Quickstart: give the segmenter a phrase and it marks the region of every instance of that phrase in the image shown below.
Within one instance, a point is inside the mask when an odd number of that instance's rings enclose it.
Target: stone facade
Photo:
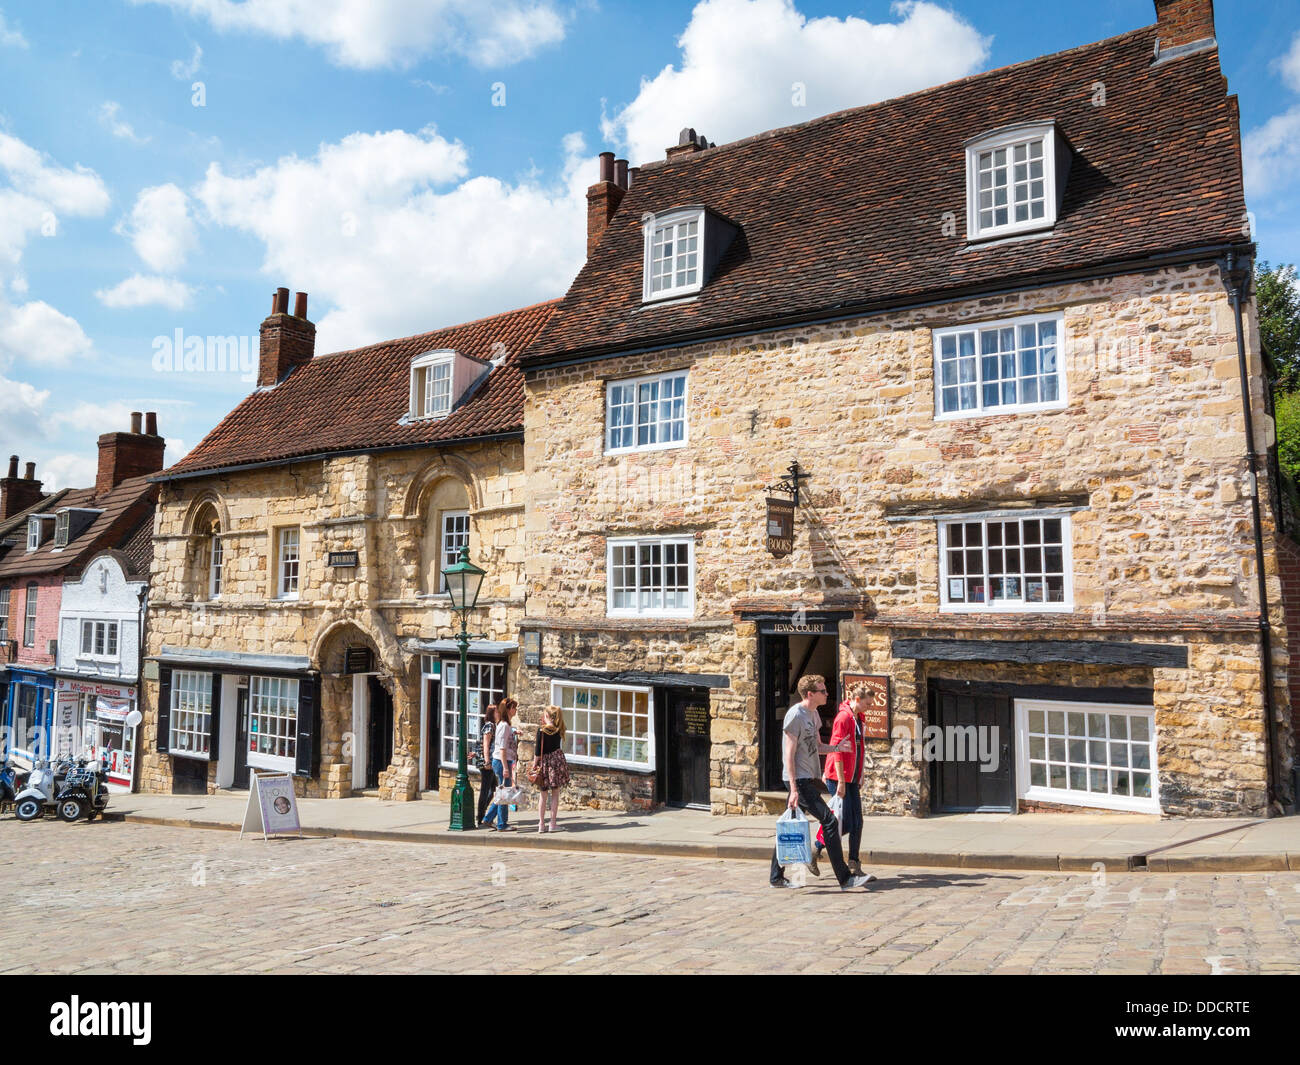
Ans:
[[[198,649],[202,653],[304,656],[320,679],[320,767],[317,776],[297,778],[300,795],[338,798],[352,793],[353,676],[343,675],[346,646],[369,646],[380,683],[393,699],[392,760],[379,779],[380,798],[414,799],[421,789],[421,642],[449,638],[460,628],[437,584],[439,509],[450,501],[469,511],[471,558],[487,572],[471,627],[491,641],[514,643],[523,609],[523,505],[518,501],[523,479],[522,445],[506,440],[445,450],[432,448],[351,455],[164,483],[156,520],[146,656],[157,658],[165,647]],[[159,679],[145,679],[142,791],[171,792],[175,757],[157,751]],[[297,600],[277,599],[274,556],[277,529],[299,528],[300,583]],[[209,596],[210,541],[214,527],[223,548],[220,597]],[[329,552],[357,552],[356,568],[329,567]],[[514,691],[517,655],[505,658],[507,691]],[[220,770],[216,761],[207,767],[209,791],[216,789]],[[449,790],[455,774],[442,770],[440,786]]]
[[[644,353],[529,371],[525,415],[528,502],[527,615],[524,627],[541,632],[542,671],[524,669],[520,688],[540,703],[556,670],[720,675],[710,687],[711,803],[715,814],[761,812],[758,619],[790,612],[838,612],[838,671],[888,674],[893,688],[893,726],[915,728],[927,721],[926,688],[932,679],[1144,692],[1155,711],[1162,813],[1258,815],[1266,810],[1266,754],[1249,478],[1232,306],[1217,266],[1206,263]],[[926,514],[1068,504],[1072,527],[1073,608],[1065,613],[956,614],[940,610],[938,526]],[[936,420],[933,329],[1060,312],[1067,402],[1063,409]],[[606,539],[618,535],[679,535],[694,539],[694,613],[684,621],[606,617]],[[893,640],[901,638],[1128,641],[1186,646],[1189,667],[939,662],[893,657]],[[607,380],[686,368],[688,444],[663,450],[606,455],[603,439]],[[1286,629],[1277,564],[1276,519],[1266,492],[1261,494],[1271,629],[1278,767],[1292,763]],[[924,814],[931,809],[927,767],[877,741],[864,801],[870,813]],[[765,550],[763,496],[794,458],[811,474],[796,519],[794,553],[777,560]],[[1248,308],[1247,342],[1258,451],[1272,444],[1253,308]],[[611,771],[604,778],[627,805],[644,795]],[[601,804],[610,800],[585,784],[576,797]]]

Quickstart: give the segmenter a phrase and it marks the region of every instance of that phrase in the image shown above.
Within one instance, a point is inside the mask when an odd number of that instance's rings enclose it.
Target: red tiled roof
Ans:
[[[150,576],[153,553],[153,542],[152,538],[153,526],[152,513],[137,525],[137,527],[119,548],[129,563],[128,576],[142,577],[148,580]]]
[[[532,342],[559,302],[554,300],[472,322],[354,350],[315,357],[273,389],[251,393],[183,459],[159,475],[158,479],[249,464],[280,461],[327,452],[430,444],[522,431],[523,382],[518,363],[521,352]],[[409,409],[410,361],[418,355],[443,347],[485,361],[502,352],[506,356],[462,406],[443,419],[399,424]]]
[[[614,352],[752,327],[963,293],[1170,252],[1228,244],[1247,245],[1237,109],[1220,72],[1217,48],[1152,64],[1155,26],[1115,38],[642,168],[588,262],[524,361],[525,367],[578,354]],[[966,240],[965,142],[1002,126],[1053,120],[1074,154],[1056,226],[1049,235],[971,247]],[[642,304],[642,214],[700,204],[740,227],[740,232],[695,300],[657,305]],[[1106,102],[1095,107],[1101,82]]]
[[[99,551],[123,547],[146,515],[151,513],[158,489],[144,476],[125,479],[109,492],[97,497],[94,488],[67,490],[54,506],[49,499],[39,513],[51,513],[64,508],[88,508],[101,510],[90,525],[63,548],[56,548],[53,534],[35,551],[27,552],[25,538],[0,560],[0,580],[63,572],[77,573],[88,559]],[[151,528],[150,522],[144,522],[146,528]]]

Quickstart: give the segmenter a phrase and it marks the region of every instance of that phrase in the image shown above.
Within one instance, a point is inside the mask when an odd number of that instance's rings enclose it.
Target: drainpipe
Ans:
[[[1249,258],[1245,266],[1239,265],[1238,253],[1229,251],[1224,272],[1233,306],[1249,470],[1254,544],[1256,560],[1261,658],[1261,672],[1266,716],[1265,745],[1267,784],[1267,800],[1270,808],[1276,799],[1274,754],[1276,747],[1271,627],[1269,622],[1267,588],[1258,477],[1259,455],[1256,450],[1243,322],[1243,303],[1251,274]]]

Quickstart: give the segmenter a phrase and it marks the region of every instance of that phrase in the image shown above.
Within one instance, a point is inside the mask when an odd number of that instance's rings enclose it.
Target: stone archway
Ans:
[[[417,798],[419,747],[418,691],[408,678],[407,656],[402,653],[386,621],[374,611],[366,611],[362,617],[328,617],[323,619],[310,645],[310,659],[321,675],[322,749],[322,779],[328,772],[331,789],[344,796],[374,783],[382,799],[404,800]],[[363,675],[348,672],[346,666],[347,649],[364,647],[370,652],[372,673]]]

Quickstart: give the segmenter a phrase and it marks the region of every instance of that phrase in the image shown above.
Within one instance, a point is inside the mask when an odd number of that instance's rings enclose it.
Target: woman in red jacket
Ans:
[[[846,739],[853,738],[852,751],[832,753],[826,757],[825,782],[828,790],[842,799],[841,835],[849,840],[848,865],[852,875],[864,875],[860,865],[860,847],[863,828],[863,819],[860,790],[865,752],[865,715],[871,695],[867,685],[860,683],[851,688],[845,701],[840,704],[833,726],[829,746],[834,748]],[[814,862],[824,846],[819,829]]]

